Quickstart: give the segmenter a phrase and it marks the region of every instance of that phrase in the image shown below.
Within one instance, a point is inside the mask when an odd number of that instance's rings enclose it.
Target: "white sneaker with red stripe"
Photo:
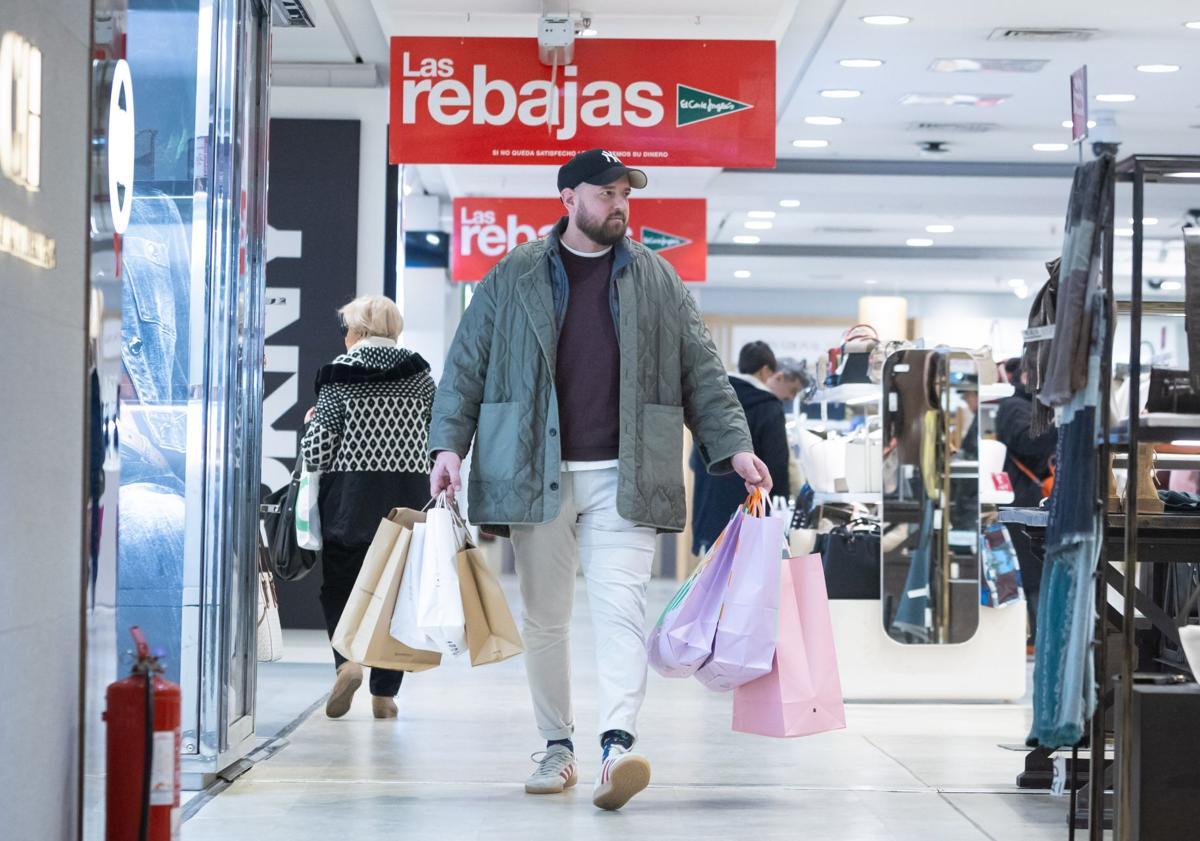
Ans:
[[[611,744],[606,752],[594,787],[593,802],[596,807],[607,810],[618,810],[627,804],[629,800],[642,791],[649,785],[651,774],[650,762],[644,757],[633,753],[619,744]]]
[[[557,794],[576,784],[578,780],[576,759],[574,753],[562,745],[554,745],[544,752],[536,753],[531,757],[538,765],[526,782],[525,789],[528,794]]]

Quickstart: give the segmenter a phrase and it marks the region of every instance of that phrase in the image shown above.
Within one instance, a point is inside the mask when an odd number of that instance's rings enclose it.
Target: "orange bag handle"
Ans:
[[[745,504],[745,508],[747,515],[760,518],[767,516],[767,501],[760,488],[756,488],[748,497]]]

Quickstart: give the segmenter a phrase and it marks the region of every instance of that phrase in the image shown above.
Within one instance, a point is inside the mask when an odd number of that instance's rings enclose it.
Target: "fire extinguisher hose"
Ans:
[[[154,746],[154,706],[153,683],[154,673],[147,662],[144,674],[146,690],[144,762],[143,771],[142,804],[139,833],[139,841],[148,841],[150,812],[151,808],[151,785],[153,770]]]

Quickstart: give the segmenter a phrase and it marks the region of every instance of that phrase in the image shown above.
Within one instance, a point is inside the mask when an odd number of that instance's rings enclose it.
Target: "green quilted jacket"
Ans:
[[[452,451],[464,458],[474,442],[468,492],[470,518],[493,533],[506,534],[510,525],[547,523],[557,518],[561,501],[561,465],[555,373],[559,326],[566,311],[569,288],[559,252],[564,219],[547,238],[521,245],[501,261],[477,288],[453,341],[434,403],[429,451]],[[745,417],[695,302],[667,261],[639,243],[625,239],[614,254],[612,308],[621,354],[618,513],[627,520],[667,532],[682,531],[687,520],[682,469],[684,423],[691,429],[711,474],[730,473],[734,454],[753,451]]]

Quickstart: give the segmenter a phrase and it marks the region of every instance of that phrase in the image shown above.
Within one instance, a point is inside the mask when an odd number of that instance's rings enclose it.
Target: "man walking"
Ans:
[[[546,238],[517,247],[481,283],[454,339],[434,405],[430,449],[436,456],[430,492],[460,491],[460,462],[475,441],[468,500],[471,519],[493,533],[511,535],[525,608],[526,665],[537,725],[547,745],[525,787],[530,794],[559,793],[577,782],[570,683],[569,636],[577,565],[582,564],[597,646],[599,729],[603,755],[592,798],[598,808],[618,809],[650,783],[650,762],[632,752],[646,684],[645,603],[658,532],[681,532],[687,517],[682,474],[683,424],[692,429],[711,472],[738,472],[748,487],[771,488],[770,472],[754,455],[745,419],[694,301],[669,265],[652,251],[626,238],[630,190],[647,185],[644,172],[626,167],[611,151],[591,150],[575,156],[558,171],[558,188],[567,214]]]

